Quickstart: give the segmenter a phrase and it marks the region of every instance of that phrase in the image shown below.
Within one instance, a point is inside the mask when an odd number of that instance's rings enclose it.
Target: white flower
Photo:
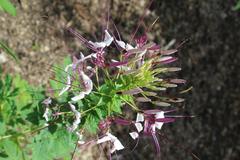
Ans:
[[[72,132],[77,129],[78,126],[81,121],[81,116],[80,112],[77,111],[74,105],[69,102],[70,107],[75,116],[75,119],[71,127],[68,127],[68,129],[71,133]]]
[[[110,45],[114,39],[108,32],[109,31],[105,30],[105,36],[103,41],[99,42],[95,42],[89,41],[90,44],[94,46],[94,48],[104,48]]]
[[[79,72],[81,78],[82,78],[83,91],[82,91],[76,96],[71,98],[72,101],[77,101],[83,99],[85,96],[86,95],[90,94],[91,90],[92,92],[93,87],[93,83],[91,79],[82,71],[80,71],[80,74]]]
[[[113,142],[113,146],[111,150],[111,153],[115,152],[116,150],[120,150],[124,149],[124,147],[121,143],[118,138],[110,133],[106,133],[106,136],[103,137],[97,141],[97,144],[104,143],[104,142],[111,141],[112,144]]]

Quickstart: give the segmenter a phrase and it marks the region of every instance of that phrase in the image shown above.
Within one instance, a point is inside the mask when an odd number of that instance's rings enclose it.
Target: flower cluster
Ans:
[[[96,144],[111,143],[111,153],[124,149],[124,146],[118,138],[112,134],[111,125],[116,124],[131,127],[132,131],[129,134],[132,139],[137,139],[141,136],[152,136],[158,153],[160,149],[156,132],[161,129],[164,123],[174,122],[176,118],[185,116],[167,115],[177,109],[170,108],[166,111],[165,107],[172,107],[172,103],[180,103],[185,100],[181,98],[170,98],[164,94],[168,88],[172,88],[185,83],[185,80],[173,78],[164,78],[164,75],[170,72],[175,72],[181,70],[181,68],[175,67],[167,67],[168,64],[178,60],[174,55],[178,50],[177,49],[167,50],[162,50],[160,46],[156,43],[150,42],[145,34],[135,39],[135,44],[131,44],[120,39],[120,37],[116,38],[109,30],[104,30],[104,39],[97,42],[88,41],[78,32],[71,28],[66,29],[79,39],[81,43],[90,49],[90,53],[81,53],[72,59],[72,63],[67,65],[63,71],[65,76],[57,81],[65,84],[58,94],[58,97],[65,95],[69,96],[67,103],[68,112],[54,111],[50,112],[50,99],[45,100],[46,110],[43,116],[48,122],[52,115],[62,116],[69,123],[66,124],[68,131],[76,133],[79,138],[79,144],[84,145],[83,135],[88,131],[94,133],[98,133],[101,135],[95,141]],[[137,115],[136,120],[131,120],[120,118],[124,116],[123,106],[127,106],[133,110]],[[115,56],[119,59],[109,59],[109,51],[115,49],[114,53],[120,53]],[[154,106],[158,108],[151,109]],[[150,108],[145,110],[141,108]]]

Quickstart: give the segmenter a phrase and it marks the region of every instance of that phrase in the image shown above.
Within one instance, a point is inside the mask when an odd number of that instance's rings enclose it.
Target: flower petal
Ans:
[[[113,148],[111,149],[111,153],[115,152],[116,150],[120,150],[124,149],[124,147],[118,139],[115,139],[113,143]]]
[[[163,55],[170,55],[175,53],[179,50],[175,49],[170,49],[172,50],[163,50],[159,52]]]
[[[102,138],[97,140],[97,144],[103,143],[111,140],[111,139],[108,135],[103,137]]]
[[[46,107],[45,111],[43,115],[43,116],[48,123],[49,120],[49,116],[48,118],[49,114],[49,109],[50,108]]]
[[[99,42],[95,42],[89,41],[90,44],[95,48],[104,48],[110,45],[114,39],[108,32],[109,31],[105,30],[105,36],[104,41]]]
[[[136,132],[130,132],[129,134],[134,140],[139,137],[139,134]]]
[[[68,72],[69,68],[73,66],[73,64],[70,64],[66,66],[65,71],[67,74],[67,79],[66,86],[60,91],[59,96],[61,96],[64,92],[68,91],[71,87],[71,77],[69,73],[68,75]]]
[[[138,87],[139,88],[135,88],[127,91],[123,91],[122,94],[126,94],[133,95],[143,92],[143,90],[142,89]]]
[[[77,101],[83,99],[85,96],[85,92],[80,92],[79,95],[72,97],[71,100],[76,102]]]
[[[164,118],[164,112],[162,111],[158,112],[157,112],[155,116],[156,119]],[[164,123],[162,122],[155,122],[155,124],[156,128],[161,129]]]
[[[72,132],[77,129],[78,126],[81,121],[81,116],[80,112],[77,111],[74,105],[69,102],[69,105],[71,109],[75,116],[75,119],[71,127],[68,127],[68,129],[71,133]]]
[[[171,104],[164,102],[159,101],[155,101],[152,103],[158,106],[160,106],[167,107],[171,105]]]
[[[137,122],[136,124],[135,122],[135,126],[138,132],[141,132],[143,129],[143,127],[141,123]]]
[[[143,122],[144,120],[144,115],[141,113],[137,113],[136,123],[137,122]]]
[[[139,97],[135,99],[139,102],[150,102],[152,100],[146,97]]]

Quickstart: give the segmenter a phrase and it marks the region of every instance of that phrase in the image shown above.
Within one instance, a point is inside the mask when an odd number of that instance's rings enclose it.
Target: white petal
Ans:
[[[133,49],[135,48],[131,45],[127,43],[127,45],[125,42],[116,40],[116,43],[122,48],[128,51],[129,50]]]
[[[67,74],[67,79],[66,86],[60,91],[59,96],[61,96],[64,92],[68,91],[71,87],[71,77],[68,73],[69,68],[73,66],[73,64],[70,64],[65,67],[65,71]]]
[[[164,123],[162,122],[156,122],[155,124],[157,129],[158,127],[159,131],[162,127]]]
[[[155,116],[156,119],[163,118],[165,118],[164,113],[163,111],[159,111],[161,112],[157,112]]]
[[[68,129],[71,133],[72,132],[76,129],[77,129],[78,126],[81,121],[81,116],[80,112],[77,111],[75,106],[69,102],[70,107],[75,116],[75,119],[71,127],[68,127]]]
[[[85,94],[89,94],[92,90],[93,88],[93,84],[91,79],[83,72],[81,72],[82,80],[83,78],[83,83],[85,83],[84,86],[86,86],[85,91],[84,90]]]
[[[165,56],[161,58],[159,58],[159,60],[160,62],[169,60],[173,58],[172,56]]]
[[[130,134],[130,135],[134,140],[139,137],[139,134],[136,132],[132,132],[128,134]]]
[[[111,149],[111,153],[115,152],[116,150],[120,150],[124,149],[124,147],[118,139],[114,140],[113,144],[113,148]]]
[[[127,51],[135,48],[131,45],[127,43],[126,48]]]
[[[83,135],[78,132],[76,132],[76,136],[77,134],[79,141],[78,139],[78,144],[82,145],[83,144],[86,142],[83,140]]]
[[[49,117],[48,116],[49,112],[49,108],[47,106],[45,110],[45,111],[43,115],[43,116],[47,122],[49,121]]]
[[[96,48],[102,48],[106,47],[110,45],[114,39],[108,32],[109,31],[105,30],[105,36],[104,41],[99,42],[95,42],[89,41],[90,45],[91,44]]]
[[[76,102],[77,101],[83,99],[85,96],[85,92],[80,92],[80,94],[71,98],[71,100]]]
[[[141,132],[143,129],[143,127],[141,123],[135,123],[135,126],[138,132]]]
[[[80,59],[83,59],[84,57],[84,55],[81,51],[80,53]]]
[[[144,115],[141,113],[137,113],[136,123],[137,122],[143,122],[144,120]]]
[[[105,46],[109,46],[112,42],[114,39],[108,32],[109,31],[105,30],[105,34],[104,43],[107,45]]]
[[[106,136],[102,137],[102,138],[97,140],[97,144],[103,143],[111,140],[112,139],[108,136]]]
[[[116,150],[120,150],[124,149],[124,147],[118,139],[118,138],[110,133],[107,133],[106,136],[103,137],[97,141],[97,144],[103,143],[109,141],[111,141],[113,144],[113,146],[111,150],[111,153],[115,152]]]
[[[155,116],[156,119],[165,118],[164,113],[162,110],[161,112],[157,112]],[[157,122],[155,123],[156,127],[156,128],[161,129],[164,123],[162,122]]]
[[[71,88],[71,78],[68,74],[67,79],[67,83],[65,87],[60,91],[59,96],[60,96]]]
[[[106,47],[106,44],[103,42],[95,42],[89,41],[90,45],[91,44],[96,48],[102,48]]]
[[[121,48],[126,49],[126,45],[125,42],[116,40],[116,42]]]

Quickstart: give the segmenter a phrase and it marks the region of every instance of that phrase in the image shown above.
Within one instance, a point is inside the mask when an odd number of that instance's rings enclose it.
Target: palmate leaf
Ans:
[[[16,16],[16,9],[13,5],[9,0],[0,0],[0,5],[3,10],[7,12],[13,16]]]
[[[121,114],[122,112],[122,108],[121,110],[122,104],[122,99],[121,101],[120,96],[116,95],[112,98],[112,101],[110,105],[112,105],[110,107],[113,112]]]
[[[89,113],[86,117],[84,125],[84,128],[90,132],[91,133],[96,133],[97,129],[98,129],[98,125],[100,120],[98,117],[98,114],[97,113],[93,111],[94,112]]]
[[[63,128],[61,129],[57,129],[57,131],[52,134],[47,130],[43,130],[36,136],[32,139],[32,143],[27,147],[31,148],[32,152],[32,158],[30,159],[37,160],[49,160],[61,158],[68,159],[70,159],[71,155],[70,154],[72,150],[73,152],[74,146],[75,142],[76,144],[77,138],[74,134],[73,134],[67,131],[67,130]]]
[[[23,154],[21,150],[21,148],[15,141],[8,139],[4,140],[2,140],[1,143],[3,150],[5,154],[2,158],[0,155],[0,160],[3,159],[3,160],[10,159],[8,160],[15,159],[23,159]]]

